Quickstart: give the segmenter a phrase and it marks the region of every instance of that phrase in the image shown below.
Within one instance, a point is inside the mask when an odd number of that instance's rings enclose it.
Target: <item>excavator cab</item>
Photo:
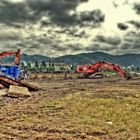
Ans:
[[[15,57],[14,64],[1,64],[0,67],[0,74],[1,76],[5,76],[11,78],[15,80],[19,80],[20,79],[21,71],[19,65],[20,58],[21,54],[20,55],[20,50],[19,48],[17,52],[15,52],[9,51],[1,53],[0,54],[0,58],[8,56],[15,55]]]

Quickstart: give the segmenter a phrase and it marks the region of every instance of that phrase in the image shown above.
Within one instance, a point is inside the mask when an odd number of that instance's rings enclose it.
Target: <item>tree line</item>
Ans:
[[[25,62],[21,62],[21,64],[20,64],[22,69],[34,72],[53,72],[57,71],[61,72],[66,71],[74,71],[76,70],[76,66],[72,65],[71,65],[67,67],[66,66],[65,64],[59,64],[59,66],[52,62],[49,62],[47,63],[43,60],[41,63],[37,61],[34,62],[36,63],[27,62],[25,65]],[[123,67],[122,68],[130,72],[132,71],[135,72],[140,72],[140,66],[139,66],[129,65],[131,66]]]
[[[60,63],[60,66],[57,66],[55,63],[51,62],[47,63],[43,60],[40,64],[38,61],[35,61],[35,63],[27,62],[25,65],[25,62],[21,62],[21,64],[20,64],[22,69],[25,70],[31,71],[34,72],[53,72],[57,71],[61,72],[66,71],[75,71],[76,67],[75,66],[71,66],[67,67],[63,64],[62,66]]]

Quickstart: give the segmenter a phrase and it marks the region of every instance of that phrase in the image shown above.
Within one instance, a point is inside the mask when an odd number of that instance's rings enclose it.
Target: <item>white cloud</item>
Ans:
[[[11,2],[17,3],[18,2],[23,2],[25,0],[8,0]]]
[[[89,0],[89,1],[86,5],[85,3],[80,5],[77,9],[77,11],[90,10],[97,9],[101,9],[102,12],[105,13],[105,21],[104,25],[103,25],[105,29],[107,32],[116,31],[116,32],[118,31],[117,24],[117,23],[121,22],[125,22],[131,20],[138,20],[139,18],[139,16],[135,14],[135,12],[132,7],[132,5],[134,2],[138,2],[139,1],[140,3],[140,0],[133,0],[133,2],[129,0]],[[118,7],[114,7],[113,4],[114,2],[117,6]],[[126,1],[126,5],[125,3]]]

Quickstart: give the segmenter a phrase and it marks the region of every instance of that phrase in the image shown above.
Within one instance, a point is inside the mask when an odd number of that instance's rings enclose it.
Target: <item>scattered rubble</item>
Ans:
[[[8,94],[7,91],[7,89],[3,89],[1,90],[0,91],[0,96],[4,96]]]

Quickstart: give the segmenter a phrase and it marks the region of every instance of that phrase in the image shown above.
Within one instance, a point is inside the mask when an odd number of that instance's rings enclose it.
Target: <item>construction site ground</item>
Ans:
[[[119,77],[108,78],[100,79],[54,79],[54,76],[52,79],[44,78],[36,78],[27,81],[29,82],[37,84],[43,89],[35,92],[31,92],[32,97],[24,98],[18,98],[0,97],[0,139],[18,139],[55,140],[83,140],[81,139],[90,140],[127,140],[140,140],[140,78],[138,77],[127,81],[123,80]]]

